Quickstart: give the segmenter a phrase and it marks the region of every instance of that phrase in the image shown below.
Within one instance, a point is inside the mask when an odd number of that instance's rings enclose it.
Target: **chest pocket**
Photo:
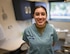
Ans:
[[[32,40],[36,38],[35,37],[30,35],[27,36],[28,40]]]

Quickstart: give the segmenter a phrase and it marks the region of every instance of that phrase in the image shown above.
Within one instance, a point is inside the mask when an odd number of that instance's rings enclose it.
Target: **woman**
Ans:
[[[30,49],[29,47],[29,52],[27,53],[32,54],[55,54],[53,52],[53,48],[52,47],[55,43],[57,40],[58,39],[57,34],[55,30],[47,21],[47,13],[46,8],[45,8],[42,6],[36,6],[33,13],[33,16],[35,20],[35,23],[31,26],[25,29],[23,37],[23,40],[27,42],[26,43],[29,45]]]

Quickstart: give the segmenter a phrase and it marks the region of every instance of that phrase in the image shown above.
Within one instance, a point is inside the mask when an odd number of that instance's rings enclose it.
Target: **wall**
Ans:
[[[21,29],[22,24],[24,29],[25,28],[27,27],[29,23],[29,21],[24,21],[24,24],[21,20],[21,23],[20,21],[16,21],[15,18],[13,7],[12,2],[11,0],[5,0],[7,1],[3,0],[0,0],[0,23],[4,29],[5,33],[5,34],[7,37],[8,38],[12,37],[13,36],[17,36],[21,31],[22,33],[23,29]],[[3,19],[2,14],[3,16],[2,8],[3,8],[6,15],[7,15],[6,19]],[[26,26],[26,27],[24,26],[25,24]],[[12,36],[11,34],[12,32]],[[17,23],[18,22],[20,23]],[[21,26],[20,27],[20,25],[21,25]],[[28,23],[28,24],[27,24],[27,23]]]
[[[14,38],[19,37],[23,34],[22,33],[26,27],[30,25],[31,23],[31,21],[30,20],[24,21],[16,21],[15,18],[13,7],[12,2],[12,0],[0,0],[0,25],[2,25],[2,27],[3,27],[6,40],[11,40],[11,38],[15,37]],[[0,54],[4,53],[6,51],[4,51],[0,49]],[[1,48],[2,43],[0,46]],[[5,14],[6,14],[6,15],[5,16]],[[1,35],[1,34],[0,33],[0,35]]]
[[[3,27],[4,28],[5,34],[6,36],[8,36],[7,39],[10,36],[13,36],[9,34],[14,33],[14,34],[17,33],[16,31],[18,30],[15,28],[16,27],[17,23],[15,22],[15,18],[13,13],[12,3],[11,3],[11,0],[6,0],[6,1],[5,0],[0,0],[0,23]],[[3,15],[2,8],[4,9],[4,11],[6,14],[7,15],[7,18],[6,19],[3,19],[2,15]],[[17,27],[18,28],[18,26]],[[19,29],[18,29],[19,30]],[[15,31],[16,30],[16,31]],[[14,31],[14,32],[13,32]]]
[[[70,0],[66,0],[69,2],[70,2]]]

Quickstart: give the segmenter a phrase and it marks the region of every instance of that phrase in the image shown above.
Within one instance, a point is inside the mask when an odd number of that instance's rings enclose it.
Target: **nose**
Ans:
[[[40,13],[39,18],[42,18],[42,15]]]

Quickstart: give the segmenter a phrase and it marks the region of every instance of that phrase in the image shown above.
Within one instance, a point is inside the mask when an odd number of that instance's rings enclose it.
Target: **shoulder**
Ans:
[[[48,22],[47,26],[50,28],[55,28],[53,24],[49,24]]]
[[[31,31],[33,29],[34,25],[33,23],[31,26],[27,27],[24,31],[24,32],[27,31]]]
[[[48,31],[52,31],[52,32],[56,30],[54,26],[54,25],[48,23],[46,27],[46,28]]]

